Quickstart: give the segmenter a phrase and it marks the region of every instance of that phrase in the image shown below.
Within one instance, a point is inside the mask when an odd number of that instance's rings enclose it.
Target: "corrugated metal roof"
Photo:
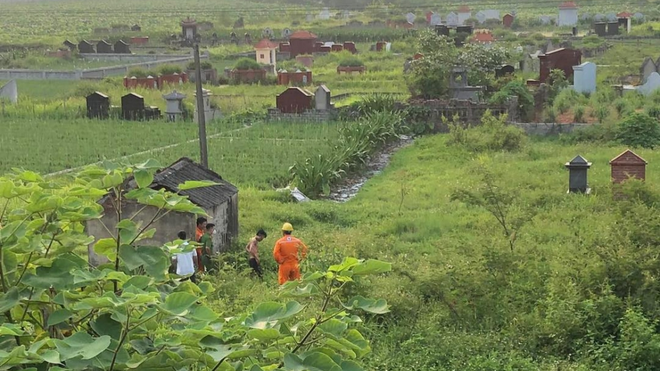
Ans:
[[[233,185],[223,180],[221,176],[213,171],[204,167],[185,157],[178,160],[173,164],[168,167],[161,170],[155,176],[151,188],[158,189],[164,188],[172,192],[189,197],[190,201],[203,208],[210,208],[224,203],[238,193],[238,189]],[[184,191],[179,191],[178,186],[187,181],[210,181],[221,184],[220,185],[201,188]]]

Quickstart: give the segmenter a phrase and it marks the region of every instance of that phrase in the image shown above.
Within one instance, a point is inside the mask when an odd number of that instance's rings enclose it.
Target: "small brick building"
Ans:
[[[276,105],[280,112],[285,113],[293,113],[300,114],[312,108],[313,94],[305,90],[298,87],[290,87],[276,97]]]
[[[539,79],[540,83],[546,83],[549,78],[551,70],[556,69],[562,70],[564,72],[566,79],[570,80],[573,75],[573,66],[580,65],[581,63],[581,51],[579,50],[564,48],[560,48],[539,56],[540,66],[540,75]]]
[[[511,28],[513,24],[514,20],[514,16],[508,13],[504,15],[502,19],[503,26],[506,28]]]
[[[635,178],[641,180],[645,180],[645,172],[647,161],[642,158],[630,150],[625,151],[610,161],[612,182],[616,184],[619,184],[631,178]]]
[[[289,45],[290,57],[294,59],[297,55],[304,54],[311,54],[315,51],[315,47],[317,36],[309,31],[304,31],[300,30],[302,31],[297,31],[292,34],[289,39]]]
[[[278,85],[308,85],[312,83],[312,71],[303,71],[299,70],[295,71],[290,71],[282,70],[277,72],[277,77]]]

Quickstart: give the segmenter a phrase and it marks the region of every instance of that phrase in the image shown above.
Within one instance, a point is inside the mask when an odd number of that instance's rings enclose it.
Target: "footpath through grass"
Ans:
[[[245,242],[260,227],[272,234],[260,247],[268,282],[258,286],[247,276],[247,263],[243,253],[237,250],[238,260],[229,259],[246,274],[237,276],[232,268],[220,274],[218,308],[230,313],[275,295],[276,268],[270,253],[282,221],[291,221],[297,233],[311,247],[311,257],[302,267],[307,271],[332,264],[344,256],[381,259],[395,263],[395,272],[363,283],[355,292],[386,299],[393,311],[378,321],[369,319],[362,326],[372,341],[373,351],[367,358],[367,370],[624,370],[637,363],[629,359],[638,333],[620,340],[617,335],[633,322],[629,314],[636,309],[653,319],[657,304],[641,302],[640,290],[647,291],[646,302],[657,295],[648,290],[657,285],[651,280],[644,284],[628,275],[640,270],[654,275],[653,263],[638,260],[644,248],[635,248],[628,238],[640,228],[635,223],[649,224],[625,210],[631,208],[657,221],[657,214],[632,201],[613,202],[608,161],[623,151],[624,147],[589,144],[565,145],[558,141],[532,141],[520,153],[473,153],[447,144],[448,136],[437,135],[419,139],[412,145],[396,154],[387,170],[369,181],[355,199],[345,204],[319,201],[302,204],[286,202],[278,193],[241,189],[241,242]],[[482,186],[483,167],[492,172],[498,191],[513,195],[509,212],[510,222],[522,220],[513,250],[494,217],[482,208],[450,200],[454,190]],[[566,194],[569,176],[563,164],[579,153],[594,163],[588,178],[594,193],[589,197]],[[652,169],[660,160],[658,152],[640,149],[637,153],[649,161],[647,184],[660,182],[660,173]],[[637,331],[646,331],[642,320]]]

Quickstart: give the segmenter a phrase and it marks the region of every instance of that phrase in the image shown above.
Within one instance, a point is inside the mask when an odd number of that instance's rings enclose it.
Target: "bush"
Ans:
[[[365,63],[358,58],[353,56],[349,56],[339,61],[339,66],[342,67],[363,67]]]
[[[495,117],[488,110],[481,119],[481,125],[473,128],[466,128],[458,122],[455,117],[449,124],[450,129],[451,143],[463,146],[473,152],[496,151],[505,151],[514,152],[520,150],[524,146],[526,137],[523,131],[517,127],[506,124],[506,115]]]
[[[494,94],[490,100],[490,103],[495,104],[506,104],[510,96],[518,96],[518,109],[520,117],[524,120],[530,118],[534,108],[534,98],[522,81],[511,81],[505,85],[502,89]]]
[[[603,123],[610,114],[611,113],[609,105],[603,104],[598,104],[600,105],[596,106],[593,112],[593,116],[598,119],[599,123]]]
[[[129,70],[128,75],[129,77],[146,78],[148,75],[149,77],[149,71],[145,70],[141,68],[134,68]]]
[[[235,63],[234,68],[234,69],[239,70],[257,70],[262,68],[260,64],[254,60],[249,58],[241,58]]]
[[[162,65],[157,68],[156,73],[162,75],[171,75],[175,73],[180,74],[183,72],[181,67],[176,65]]]
[[[574,112],[574,122],[579,123],[583,122],[584,120],[585,107],[581,105],[579,105],[575,107]]]
[[[213,69],[213,64],[207,61],[202,61],[204,62],[200,62],[200,66],[202,70],[206,70]],[[187,66],[187,70],[195,70],[196,67],[194,62],[190,62]]]
[[[616,139],[622,143],[631,147],[638,147],[654,149],[660,142],[660,126],[657,119],[642,113],[633,113],[624,119],[616,128]]]

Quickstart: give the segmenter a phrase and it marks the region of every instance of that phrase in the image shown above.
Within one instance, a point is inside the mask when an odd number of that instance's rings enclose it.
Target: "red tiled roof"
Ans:
[[[496,40],[493,35],[491,31],[487,30],[478,30],[480,31],[475,31],[475,33],[472,39],[473,42],[482,43],[486,43],[495,42]]]
[[[273,42],[268,39],[262,39],[261,41],[257,43],[254,47],[256,49],[274,49],[278,47],[280,45],[277,43]]]
[[[625,11],[618,14],[617,15],[618,18],[630,18],[634,15],[632,13]]]
[[[463,5],[458,8],[458,12],[464,13],[469,12],[470,12],[470,8],[466,5]]]
[[[575,2],[571,1],[566,1],[559,5],[559,8],[568,9],[578,8]]]
[[[317,39],[316,35],[308,31],[303,30],[299,30],[290,35],[290,39]]]

